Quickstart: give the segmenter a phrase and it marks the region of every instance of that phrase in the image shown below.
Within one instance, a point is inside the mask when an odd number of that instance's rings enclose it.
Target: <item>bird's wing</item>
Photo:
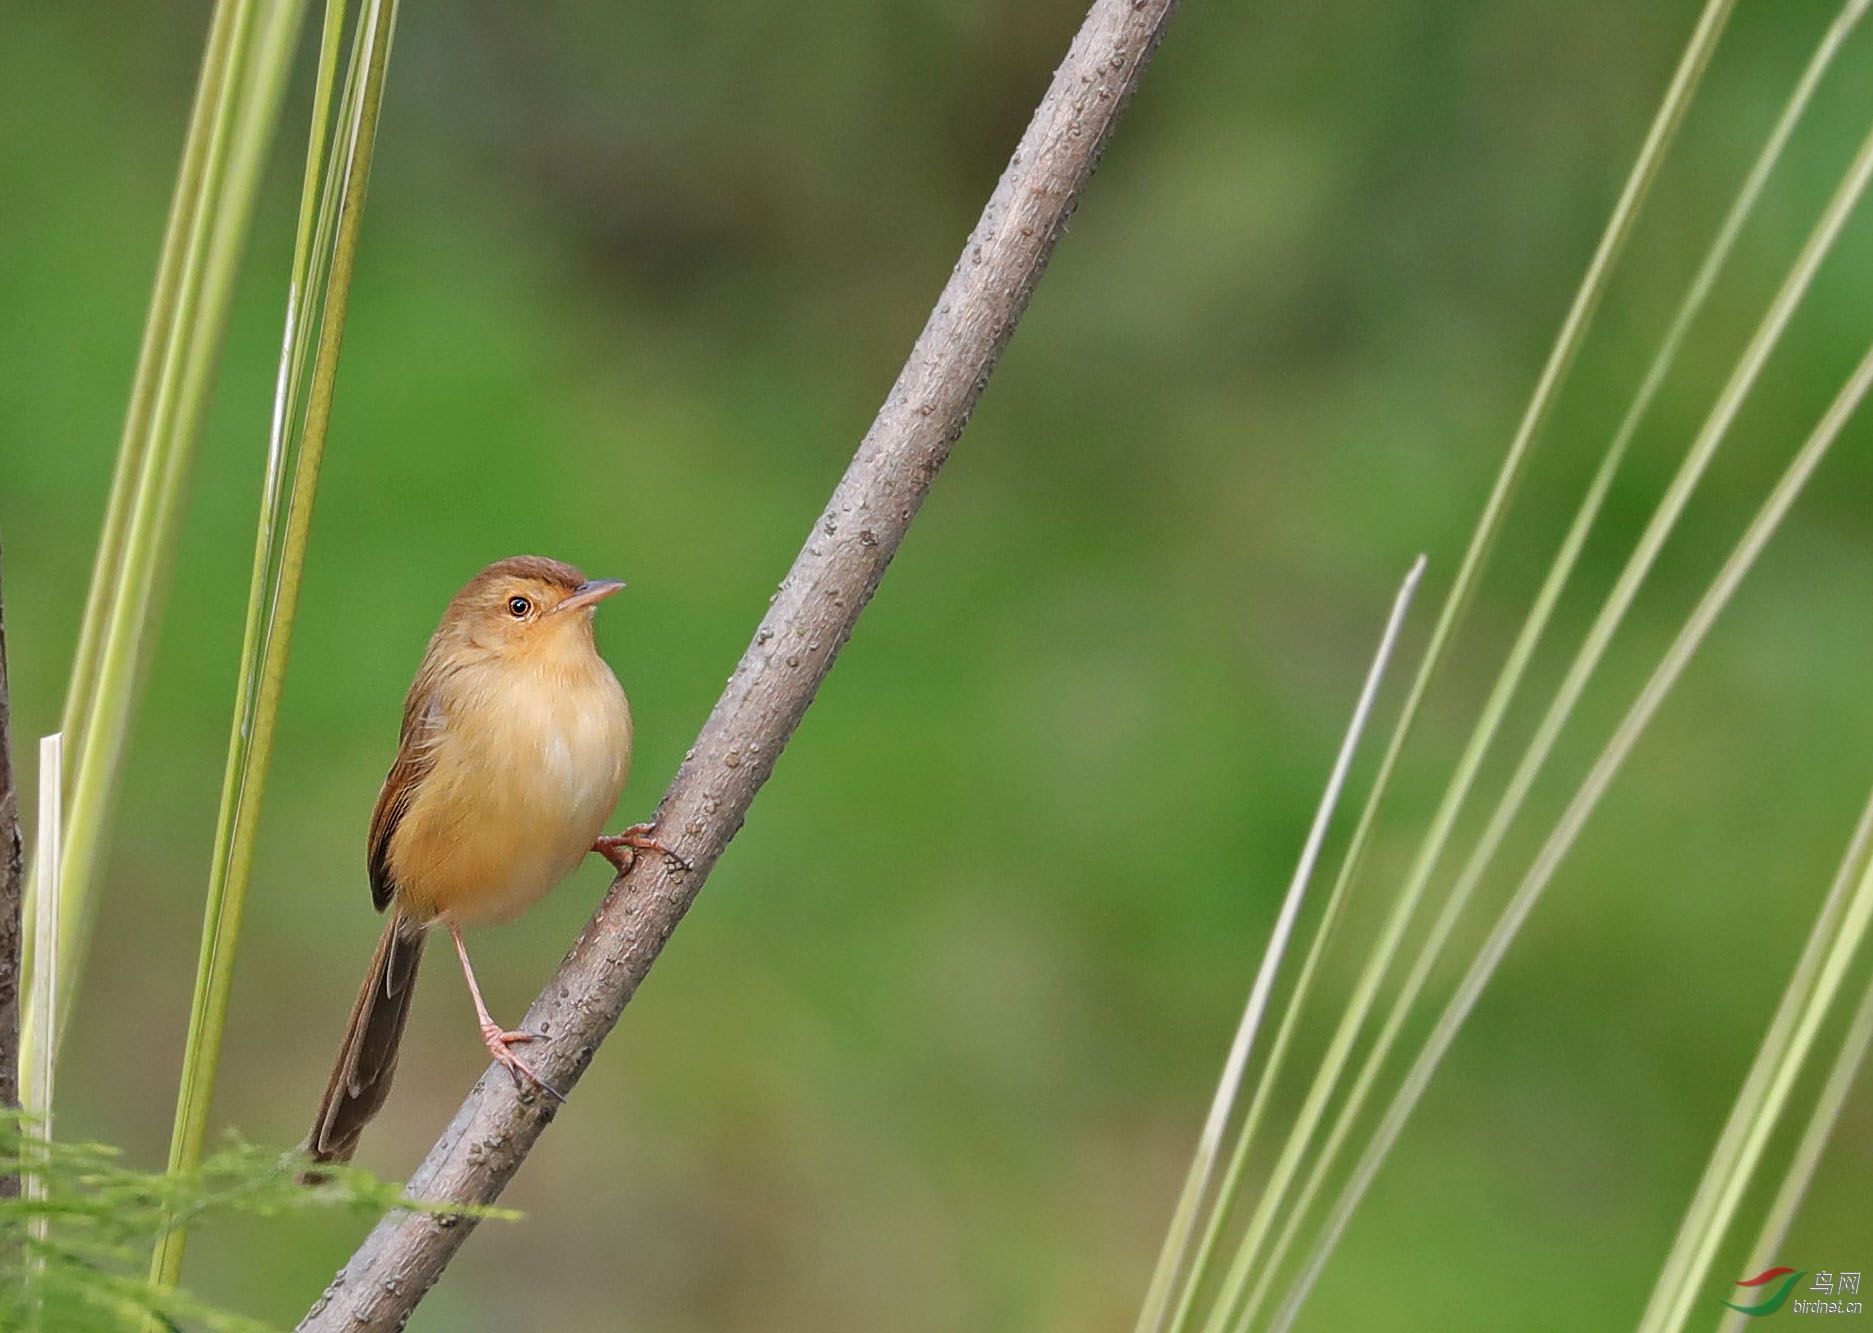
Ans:
[[[426,669],[419,674],[406,700],[398,753],[382,787],[371,820],[368,844],[368,864],[373,903],[382,912],[393,900],[397,889],[390,867],[389,850],[391,839],[422,781],[434,766],[435,744],[441,725],[442,713],[438,691],[431,672]]]

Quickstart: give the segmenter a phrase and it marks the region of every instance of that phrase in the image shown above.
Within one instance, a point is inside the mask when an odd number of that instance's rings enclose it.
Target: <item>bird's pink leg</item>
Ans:
[[[693,862],[651,836],[655,828],[654,822],[633,825],[618,835],[603,835],[594,842],[592,849],[610,861],[620,876],[628,874],[636,862],[638,850],[653,851],[668,857],[685,870],[693,869]]]
[[[459,928],[451,923],[448,928],[455,945],[477,1014],[483,1041],[493,1058],[515,1075],[517,1082],[522,1076],[563,1102],[566,1096],[539,1076],[532,1068],[509,1049],[511,1044],[539,1039],[539,1034],[523,1031],[506,1031],[492,1019],[481,993]]]

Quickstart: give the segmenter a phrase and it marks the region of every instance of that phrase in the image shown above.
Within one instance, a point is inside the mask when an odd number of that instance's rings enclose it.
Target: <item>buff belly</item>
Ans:
[[[568,682],[531,680],[495,699],[479,698],[461,711],[503,719],[499,726],[459,730],[446,726],[435,741],[434,762],[391,838],[389,852],[401,910],[418,921],[468,926],[512,920],[576,869],[614,810],[629,772],[632,720],[622,691],[603,663],[601,688],[567,689]]]

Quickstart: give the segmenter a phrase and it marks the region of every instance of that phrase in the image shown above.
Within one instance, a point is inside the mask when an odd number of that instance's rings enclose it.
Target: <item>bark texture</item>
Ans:
[[[1017,147],[902,371],[659,807],[657,835],[693,862],[688,870],[647,856],[608,893],[521,1026],[549,1037],[526,1052],[542,1077],[562,1089],[576,1084],[736,831],[873,593],[996,365],[1098,158],[1176,8],[1176,0],[1096,0]],[[393,1213],[377,1225],[304,1319],[299,1329],[357,1332],[399,1329],[473,1228],[471,1219],[424,1213]],[[496,1200],[560,1105],[532,1088],[522,1093],[498,1065],[483,1076],[407,1185],[410,1198],[476,1203]]]

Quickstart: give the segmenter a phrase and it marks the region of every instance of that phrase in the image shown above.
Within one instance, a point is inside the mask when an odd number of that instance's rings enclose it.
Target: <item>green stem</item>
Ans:
[[[1793,459],[1665,653],[1575,793],[1452,996],[1336,1200],[1325,1226],[1269,1327],[1277,1333],[1289,1328],[1333,1251],[1346,1226],[1439,1065],[1506,952],[1632,749],[1787,513],[1873,385],[1873,353],[1870,349]]]
[[[1743,182],[1602,461],[1492,691],[1408,875],[1405,894],[1415,898],[1435,870],[1476,777],[1571,575],[1627,450],[1674,361],[1679,347],[1704,305],[1787,142],[1840,47],[1867,7],[1866,0],[1850,0],[1820,44]],[[1245,1307],[1245,1322],[1258,1311],[1289,1249],[1355,1125],[1395,1043],[1474,892],[1508,821],[1519,807],[1519,799],[1494,813],[1481,850],[1466,864],[1417,955],[1297,1197],[1287,1214]],[[1523,764],[1531,782],[1545,760],[1546,749],[1537,746],[1540,756]],[[1598,665],[1596,655],[1575,668],[1582,683]]]
[[[94,889],[140,680],[174,549],[181,504],[227,323],[231,295],[280,105],[303,0],[272,0],[261,14],[256,0],[221,0],[213,23],[196,116],[184,156],[183,179],[148,331],[160,346],[146,345],[133,400],[99,570],[113,581],[106,590],[93,589],[89,638],[81,643],[69,708],[80,725],[70,739],[73,757],[57,948],[63,984],[55,1013],[27,1012],[23,1045],[47,1041],[55,1050],[63,1032],[96,911]]]
[[[227,79],[237,6],[226,2],[217,5],[211,24],[176,187],[160,253],[156,281],[146,322],[120,447],[61,720],[61,732],[74,746],[89,726],[94,701],[103,633],[123,579],[123,558],[134,498],[148,449],[151,417],[160,372],[173,326],[189,238],[199,223],[209,147]]]
[[[1608,285],[1612,271],[1727,22],[1734,0],[1708,0],[1676,69],[1523,414],[1437,622],[1325,910],[1334,914],[1356,875],[1389,780],[1424,697],[1484,568],[1535,440],[1554,403]],[[1361,1029],[1417,907],[1417,894],[1401,893],[1360,978],[1225,1276],[1204,1333],[1220,1333],[1240,1322],[1233,1316],[1245,1299],[1261,1251]],[[1189,1280],[1189,1296],[1193,1296],[1211,1256],[1206,1248]],[[1289,1005],[1298,1005],[1304,998],[1298,990]],[[1180,1333],[1184,1325],[1181,1316],[1172,1329]],[[1246,1140],[1237,1154],[1246,1160]]]
[[[169,1160],[172,1173],[193,1171],[201,1159],[231,992],[233,970],[325,440],[396,11],[396,0],[372,0],[361,17],[354,39],[341,117],[344,141],[328,167],[325,158],[339,47],[347,7],[344,0],[328,0],[282,349],[266,481],[262,497],[239,683],[204,920],[203,934]],[[180,1221],[165,1232],[152,1257],[151,1281],[170,1287],[179,1279],[187,1229]],[[301,376],[314,327],[318,334],[309,377]],[[304,399],[304,417],[296,421],[295,407]]]

